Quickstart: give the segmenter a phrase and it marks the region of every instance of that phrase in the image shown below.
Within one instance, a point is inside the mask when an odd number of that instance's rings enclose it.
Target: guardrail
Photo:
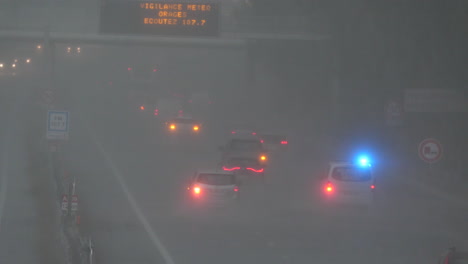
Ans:
[[[66,259],[69,264],[91,264],[95,263],[94,258],[94,245],[90,237],[85,238],[82,234],[79,227],[80,221],[80,217],[78,209],[78,198],[76,189],[77,185],[76,178],[67,173],[64,167],[63,153],[61,148],[56,148],[52,151],[49,147],[47,140],[45,146],[47,148],[49,165],[49,171],[54,181],[54,186],[56,190],[58,208],[60,215],[60,226],[62,241],[62,245],[65,250]]]

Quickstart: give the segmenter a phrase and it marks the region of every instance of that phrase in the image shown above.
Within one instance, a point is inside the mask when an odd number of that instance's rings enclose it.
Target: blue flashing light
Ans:
[[[369,160],[370,159],[365,156],[362,156],[358,158],[358,164],[363,167],[370,167],[371,165]]]

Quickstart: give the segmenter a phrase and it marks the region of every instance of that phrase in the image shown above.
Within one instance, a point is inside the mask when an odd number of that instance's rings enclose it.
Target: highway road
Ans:
[[[44,154],[40,149],[40,138],[44,135],[40,129],[44,127],[37,124],[45,124],[45,116],[34,102],[34,89],[38,88],[38,83],[26,78],[8,78],[1,75],[0,82],[0,131],[0,263],[63,263],[63,257],[58,230],[56,203],[53,185],[47,171],[47,163]]]
[[[238,206],[221,210],[188,211],[182,200],[186,180],[197,168],[211,168],[218,160],[217,147],[221,144],[223,130],[214,127],[203,137],[188,141],[169,141],[159,129],[155,119],[142,117],[125,107],[125,98],[110,93],[96,93],[89,80],[80,79],[68,86],[72,118],[71,137],[66,149],[67,170],[77,178],[83,232],[91,236],[95,240],[97,263],[121,264],[134,263],[181,263],[185,264],[210,263],[395,263],[435,263],[439,253],[449,246],[465,243],[468,236],[463,205],[450,203],[405,180],[405,169],[381,168],[376,189],[378,198],[375,208],[369,211],[358,208],[326,208],[317,198],[315,180],[321,172],[325,161],[320,159],[320,146],[306,151],[296,146],[311,140],[305,138],[292,142],[290,151],[273,157],[268,172],[268,182],[265,187],[253,181],[242,185],[242,199]],[[209,123],[226,124],[237,120],[217,118]],[[317,138],[314,144],[321,144]]]

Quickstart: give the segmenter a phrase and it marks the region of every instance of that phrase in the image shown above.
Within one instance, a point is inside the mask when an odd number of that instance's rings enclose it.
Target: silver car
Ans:
[[[212,170],[207,171],[197,171],[192,178],[187,189],[189,200],[195,205],[203,206],[218,205],[226,205],[239,199],[239,181],[234,173]]]

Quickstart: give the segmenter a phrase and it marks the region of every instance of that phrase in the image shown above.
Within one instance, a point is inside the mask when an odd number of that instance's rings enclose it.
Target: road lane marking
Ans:
[[[160,253],[164,259],[166,264],[175,264],[175,263],[169,252],[160,239],[157,234],[153,229],[144,215],[137,202],[133,196],[128,188],[122,175],[118,169],[115,165],[111,158],[93,132],[88,124],[81,116],[77,115],[78,117],[84,125],[93,142],[95,143],[105,160],[112,173],[117,180],[121,188],[135,213],[138,219],[143,226],[146,232],[150,238],[153,244]]]
[[[4,138],[5,138],[2,146],[3,148],[2,155],[0,163],[1,169],[0,190],[0,232],[1,234],[3,215],[4,211],[4,207],[6,203],[7,194],[8,180],[8,141],[7,139],[9,135],[7,133]]]

